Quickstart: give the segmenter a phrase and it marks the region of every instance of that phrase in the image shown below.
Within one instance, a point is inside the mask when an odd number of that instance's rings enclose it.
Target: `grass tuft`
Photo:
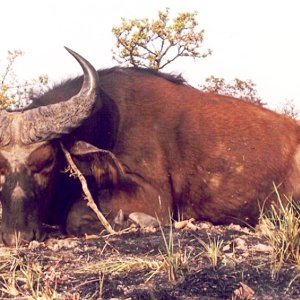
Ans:
[[[208,242],[206,242],[200,239],[198,239],[199,243],[203,246],[204,250],[200,255],[201,255],[208,258],[214,270],[215,270],[218,264],[219,258],[220,258],[222,253],[221,249],[223,244],[223,240],[219,240],[219,235],[216,239],[215,236],[212,240],[208,235]]]
[[[259,223],[260,228],[262,228],[262,234],[267,240],[267,241],[272,248],[272,259],[271,268],[273,277],[276,278],[281,269],[285,263],[289,263],[300,266],[300,235],[299,237],[300,229],[300,206],[290,197],[280,195],[276,187],[274,188],[277,198],[277,205],[271,205],[269,212],[261,211]]]
[[[161,268],[167,269],[168,275],[168,279],[172,282],[177,280],[178,271],[187,268],[190,255],[190,253],[188,253],[186,247],[183,251],[179,241],[178,249],[175,252],[173,227],[171,215],[170,216],[169,235],[168,240],[160,222],[159,225],[161,233],[164,242],[165,254],[161,250],[160,253],[163,259],[163,264]]]

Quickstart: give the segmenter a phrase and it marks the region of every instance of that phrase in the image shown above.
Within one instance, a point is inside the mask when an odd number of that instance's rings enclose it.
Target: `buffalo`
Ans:
[[[215,224],[241,223],[256,224],[261,207],[267,206],[276,200],[273,184],[277,186],[279,191],[298,200],[300,191],[300,128],[296,121],[262,107],[231,97],[203,92],[190,86],[180,77],[146,69],[117,67],[98,71],[83,57],[68,49],[81,65],[85,75],[62,82],[34,100],[32,104],[23,111],[0,111],[0,195],[2,206],[2,240],[7,245],[15,244],[17,233],[20,239],[25,241],[46,239],[42,224],[61,224],[68,234],[82,234],[100,230],[101,226],[83,199],[80,184],[63,171],[67,164],[60,146],[62,142],[70,152],[75,162],[86,177],[91,191],[101,211],[112,221],[121,209],[126,217],[133,212],[140,212],[159,218],[162,223],[169,222],[170,214],[176,217],[210,221]]]

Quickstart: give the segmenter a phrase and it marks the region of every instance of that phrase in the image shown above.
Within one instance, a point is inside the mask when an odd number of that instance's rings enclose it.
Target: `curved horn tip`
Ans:
[[[69,48],[65,46],[64,47],[76,60],[80,62],[82,59],[82,61],[86,61],[86,59],[84,59],[81,55]]]
[[[90,62],[86,60],[86,59],[76,52],[65,46],[64,48],[76,59],[83,69],[83,70],[85,74],[89,74],[94,80],[94,84],[97,85],[99,84],[99,80],[97,71],[96,70]]]
[[[69,53],[73,55],[73,54],[77,54],[78,56],[78,53],[77,53],[68,47],[64,46],[64,47]]]

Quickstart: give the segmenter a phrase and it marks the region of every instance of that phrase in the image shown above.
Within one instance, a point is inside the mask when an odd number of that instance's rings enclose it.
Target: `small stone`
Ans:
[[[244,239],[240,238],[235,238],[237,239],[233,239],[235,240],[233,241],[236,249],[243,250],[247,250],[247,248],[246,241]]]
[[[231,250],[232,246],[231,248],[231,245],[227,244],[229,245],[224,246],[222,249],[223,252],[227,252]]]
[[[62,248],[68,248],[66,249],[74,248],[78,245],[78,241],[77,241],[73,239],[64,239],[60,240],[56,239],[50,239],[46,242],[46,246],[50,249],[55,252],[61,249]]]
[[[198,228],[202,230],[203,230],[207,229],[205,230],[211,229],[213,225],[211,224],[213,223],[207,222],[201,222],[198,224]]]
[[[147,227],[141,227],[141,229],[140,229],[142,233],[155,233],[157,231],[157,227],[149,226]]]
[[[256,244],[258,245],[254,245],[252,248],[252,250],[259,252],[272,252],[273,248],[269,245],[261,244]]]
[[[228,224],[228,229],[238,231],[242,231],[242,229],[240,225],[236,224],[230,224],[229,226]]]
[[[34,240],[30,242],[28,246],[28,249],[33,250],[39,247],[39,246],[43,246],[46,245],[42,242],[39,242],[35,240]]]
[[[199,229],[196,225],[191,222],[193,222],[196,220],[192,218],[193,219],[189,219],[187,226],[187,228],[191,229],[191,230],[195,231]]]
[[[233,296],[235,296],[231,298],[236,299],[250,300],[254,298],[253,297],[255,293],[250,287],[245,284],[241,282],[240,283],[240,287],[234,291]]]
[[[174,224],[175,229],[181,229],[185,228],[188,224],[189,221],[188,220],[184,220],[182,221],[176,221]]]

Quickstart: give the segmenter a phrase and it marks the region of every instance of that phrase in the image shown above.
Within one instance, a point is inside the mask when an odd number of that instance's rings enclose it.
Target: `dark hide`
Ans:
[[[95,174],[89,177],[91,187],[102,211],[114,217],[120,208],[126,215],[135,211],[145,212],[153,216],[158,216],[164,223],[168,222],[170,212],[183,218],[194,218],[220,224],[234,222],[256,224],[260,208],[275,199],[273,183],[277,185],[280,192],[298,199],[300,190],[300,154],[299,150],[300,128],[295,121],[264,108],[234,98],[202,92],[186,85],[182,79],[151,71],[132,68],[115,68],[98,72],[101,86],[100,96],[104,104],[101,110],[96,112],[87,119],[83,125],[67,137],[67,144],[79,140],[83,140],[99,148],[111,151],[115,155],[116,161],[107,153],[93,151],[81,154],[79,150],[73,153],[75,159],[87,175]],[[64,82],[36,100],[32,106],[45,105],[51,102],[63,101],[79,91],[82,79],[78,78]],[[70,210],[67,227],[69,232],[81,232],[84,227],[79,219],[82,215],[82,203],[70,201],[69,195],[69,203],[57,196],[64,209]],[[50,216],[57,216],[60,210],[53,200]],[[61,193],[66,187],[61,184],[54,193]],[[89,223],[92,218],[86,217],[84,222]]]

